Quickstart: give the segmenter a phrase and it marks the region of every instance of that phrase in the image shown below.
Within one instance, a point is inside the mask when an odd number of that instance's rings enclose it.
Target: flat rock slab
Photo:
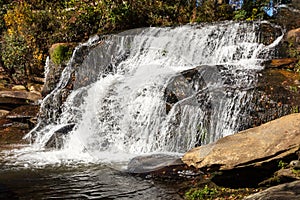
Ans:
[[[222,138],[214,143],[198,147],[186,153],[182,159],[185,164],[207,171],[228,170],[249,167],[257,167],[269,162],[277,161],[291,155],[295,154],[300,148],[300,114],[292,114],[270,122],[269,122],[258,127],[253,128]]]
[[[179,158],[178,156],[167,155],[163,154],[156,154],[152,155],[144,156],[139,156],[134,158],[129,162],[128,167],[128,172],[133,173],[146,173],[156,171],[161,169],[167,166],[181,165],[184,164]]]
[[[41,99],[41,95],[38,94],[25,91],[0,91],[0,104],[2,99],[17,99],[28,100],[34,102]]]
[[[179,156],[162,154],[153,154],[151,155],[139,156],[134,158],[128,163],[127,172],[133,175],[136,175],[148,178],[159,178],[164,179],[168,178],[173,179],[191,178],[197,176],[202,175],[202,173],[194,168],[188,166],[182,162]]]
[[[272,187],[260,192],[249,196],[244,199],[247,200],[299,200],[300,198],[300,181],[294,181],[294,182],[283,184]]]
[[[23,105],[25,106],[21,106],[14,109],[8,114],[7,113],[6,118],[11,119],[24,119],[36,117],[39,110],[39,106],[35,105]]]

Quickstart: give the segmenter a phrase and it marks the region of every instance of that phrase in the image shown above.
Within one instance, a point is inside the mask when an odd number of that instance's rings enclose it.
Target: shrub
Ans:
[[[5,33],[7,34],[4,34],[4,41],[2,45],[2,58],[4,66],[3,65],[4,69],[13,83],[26,85],[30,71],[30,65],[29,67],[30,59],[29,61],[27,55],[31,53],[31,49],[26,45],[26,42],[24,38],[20,35],[19,36],[14,34],[13,35],[9,34]]]

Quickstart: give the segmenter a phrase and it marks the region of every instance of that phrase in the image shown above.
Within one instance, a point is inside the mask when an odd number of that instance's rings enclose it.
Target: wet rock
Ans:
[[[62,72],[66,66],[63,62],[63,64],[54,64],[52,60],[49,60],[48,67],[48,73],[46,73],[45,82],[45,83],[41,92],[42,96],[44,97],[52,91],[56,86],[58,82]]]
[[[138,175],[143,177],[152,178],[170,178],[174,179],[179,178],[191,178],[196,176],[200,177],[199,176],[203,174],[198,170],[192,167],[189,167],[183,163],[179,157],[177,156],[162,154],[152,154],[154,155],[143,156],[139,156],[132,159],[128,164],[127,172],[131,174]]]
[[[293,8],[300,10],[300,0],[293,0],[290,2],[290,6]]]
[[[283,184],[272,187],[265,190],[249,196],[243,199],[248,200],[292,200],[296,200],[300,199],[300,181],[294,181],[294,182]]]
[[[282,35],[282,31],[281,28],[270,23],[262,23],[259,28],[260,28],[260,34],[261,32],[259,39],[260,42],[266,45],[269,45],[275,41],[275,39]]]
[[[62,148],[64,144],[64,140],[66,136],[67,136],[69,132],[71,132],[75,125],[76,124],[68,124],[64,126],[55,131],[49,139],[45,145],[46,148],[53,148],[60,149]]]
[[[10,123],[11,125],[12,121],[8,119],[4,118],[0,118],[0,127],[2,128],[7,127]]]
[[[73,43],[56,43],[51,46],[49,50],[50,58],[46,63],[46,68],[47,66],[46,72],[46,76],[44,80],[44,85],[41,92],[43,97],[44,97],[48,94],[55,88],[59,81],[61,76],[62,71],[64,70],[67,65],[68,58],[71,54],[73,48],[74,50],[75,44]],[[56,53],[55,54],[55,49],[56,49],[61,47],[61,51],[56,51]],[[58,63],[56,62],[61,61]]]
[[[190,166],[193,166],[205,172],[222,172],[222,176],[215,176],[213,181],[220,184],[225,183],[233,185],[245,185],[245,183],[253,186],[257,184],[273,173],[278,169],[278,160],[291,160],[297,157],[296,153],[300,148],[300,114],[292,114],[254,128],[249,129],[236,134],[225,137],[220,139],[214,143],[198,147],[186,153],[182,159],[184,163]],[[232,180],[232,176],[236,176],[235,180]],[[250,176],[252,180],[248,180]]]
[[[300,17],[299,12],[300,14],[299,8],[295,8],[297,4],[297,1],[299,4],[299,0],[294,0],[292,1],[294,6],[284,7],[280,8],[280,9],[277,16],[272,20],[270,21],[272,21],[286,29],[289,30],[295,29],[300,27]]]
[[[39,111],[39,106],[35,105],[23,105],[25,106],[21,106],[14,109],[8,114],[5,117],[16,122],[20,122],[28,124],[29,128],[33,128],[36,123],[36,121],[35,120]]]
[[[274,23],[278,24],[283,27],[287,31],[284,36],[279,45],[276,47],[277,51],[277,57],[280,58],[298,58],[299,60],[300,46],[300,15],[300,11],[298,7],[298,10],[289,5],[289,7],[283,8],[281,8],[279,13],[277,17],[274,19]],[[297,4],[292,0],[294,6]],[[294,0],[297,1],[299,4],[299,0]]]
[[[266,69],[261,71],[258,79],[257,85],[253,91],[253,96],[250,104],[247,106],[250,111],[247,117],[243,116],[241,119],[242,123],[241,124],[240,130],[243,130],[254,127],[289,114],[295,113],[299,112],[300,104],[300,90],[298,82],[300,79],[299,73],[291,72],[284,70],[270,69]]]
[[[164,94],[166,103],[166,108],[167,113],[170,111],[174,104],[181,100],[182,100],[189,97],[197,92],[201,91],[204,88],[211,82],[209,81],[215,80],[219,74],[218,72],[219,72],[218,66],[200,66],[193,69],[187,70],[182,72],[173,78],[168,84]]]

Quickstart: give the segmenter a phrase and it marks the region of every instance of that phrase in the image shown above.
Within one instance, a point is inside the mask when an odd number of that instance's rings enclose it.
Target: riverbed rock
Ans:
[[[299,4],[299,0],[292,0],[292,4],[288,4],[290,5],[287,7],[281,7],[277,15],[272,21],[272,19],[270,20],[277,24],[278,24],[284,28],[289,31],[290,30],[295,29],[300,27],[300,14],[299,16],[300,11]]]
[[[76,124],[65,124],[67,125],[63,125],[57,130],[56,130],[48,140],[45,145],[46,148],[50,148],[61,149],[63,147],[64,143],[65,136],[66,138],[69,132],[71,132],[75,125]]]
[[[247,106],[250,111],[247,116],[242,116],[241,120],[242,122],[239,130],[244,130],[250,128],[255,127],[270,121],[281,117],[290,114],[299,112],[300,104],[300,77],[299,73],[278,69],[265,69],[260,72],[258,77],[258,81],[254,90],[252,98],[251,103]]]
[[[27,105],[31,104],[36,103],[42,98],[41,95],[38,94],[25,91],[0,91],[0,108],[5,109],[11,110],[19,106],[23,105]]]
[[[226,180],[236,174],[236,180],[231,180],[233,185],[235,181],[240,185],[243,185],[243,181],[249,181],[249,185],[254,185],[261,181],[275,172],[278,168],[278,164],[279,160],[288,161],[297,157],[296,153],[300,148],[300,114],[291,114],[254,128],[249,129],[220,139],[213,143],[195,148],[186,153],[182,159],[184,163],[207,172],[221,172],[223,173],[222,177],[216,176],[215,181],[219,183]]]
[[[27,123],[15,122],[11,120],[4,118],[0,118],[0,145],[7,144],[13,144],[20,143],[24,143],[23,139],[22,139],[27,132],[28,134],[29,129],[29,125]]]
[[[300,181],[294,181],[294,182],[282,184],[272,187],[257,193],[244,198],[244,200],[299,200],[300,198]]]
[[[130,174],[148,178],[156,178],[163,179],[168,178],[175,179],[192,178],[196,177],[198,178],[204,174],[196,169],[192,167],[188,167],[187,165],[183,163],[179,156],[174,155],[160,154],[153,154],[151,155],[139,156],[134,158],[128,163],[127,172]]]
[[[14,109],[5,116],[6,118],[14,121],[17,122],[27,123],[30,128],[34,128],[33,127],[35,124],[36,118],[39,111],[39,106],[37,105],[23,105],[25,106],[21,106]]]
[[[227,93],[231,94],[238,91],[247,93],[246,98],[252,99],[240,105],[241,112],[236,119],[239,125],[236,129],[239,131],[258,126],[262,124],[286,115],[299,112],[300,104],[300,77],[299,73],[278,69],[272,69],[268,67],[265,69],[252,76],[257,76],[258,81],[250,87],[237,86],[233,84],[231,84],[230,75],[227,76],[228,80],[221,89]],[[193,106],[201,108],[206,116],[203,125],[205,127],[210,125],[212,105],[218,103],[211,100],[209,102],[209,94],[219,100],[223,95],[218,96],[218,90],[212,90],[206,91],[205,89],[212,81],[217,82],[222,82],[222,72],[225,66],[220,65],[216,66],[201,66],[188,70],[182,72],[173,78],[168,84],[165,91],[166,113],[169,113],[173,106],[177,103],[181,105],[185,102],[178,102],[184,99],[193,98],[192,102]]]
[[[46,74],[44,88],[43,86],[42,93],[41,91],[43,97],[44,97],[52,91],[56,86],[58,82],[62,72],[66,66],[66,64],[64,63],[60,64],[56,64],[51,60],[49,60],[47,64],[48,70]]]
[[[261,187],[268,187],[284,183],[292,182],[293,181],[300,180],[300,177],[298,173],[295,173],[294,169],[291,167],[287,167],[289,168],[283,168],[275,172],[273,176],[263,181],[258,184]]]

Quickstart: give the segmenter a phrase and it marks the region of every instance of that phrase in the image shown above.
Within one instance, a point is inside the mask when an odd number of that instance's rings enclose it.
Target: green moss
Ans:
[[[282,169],[286,167],[286,166],[289,164],[283,161],[281,159],[278,163],[278,167]]]
[[[300,169],[292,169],[292,172],[298,177],[300,177]]]
[[[208,199],[212,199],[218,194],[218,190],[215,188],[209,188],[206,184],[205,187],[200,189],[192,189],[188,191],[185,195],[186,199],[191,200],[195,200]]]
[[[234,20],[245,20],[247,15],[247,12],[244,10],[236,10],[238,11],[234,11]]]
[[[187,193],[186,191],[184,199],[189,200],[207,200],[207,199],[211,200],[216,199],[223,200],[232,199],[239,200],[244,199],[244,197],[248,196],[251,194],[256,193],[262,190],[263,189],[255,188],[240,188],[236,189],[223,187],[213,186],[211,187],[207,185],[203,186],[205,187],[192,188]]]
[[[50,54],[51,59],[55,64],[59,65],[66,61],[70,58],[72,53],[71,48],[65,45],[59,45],[55,47]]]
[[[299,109],[298,105],[296,105],[292,107],[293,111],[293,113],[299,113]]]

